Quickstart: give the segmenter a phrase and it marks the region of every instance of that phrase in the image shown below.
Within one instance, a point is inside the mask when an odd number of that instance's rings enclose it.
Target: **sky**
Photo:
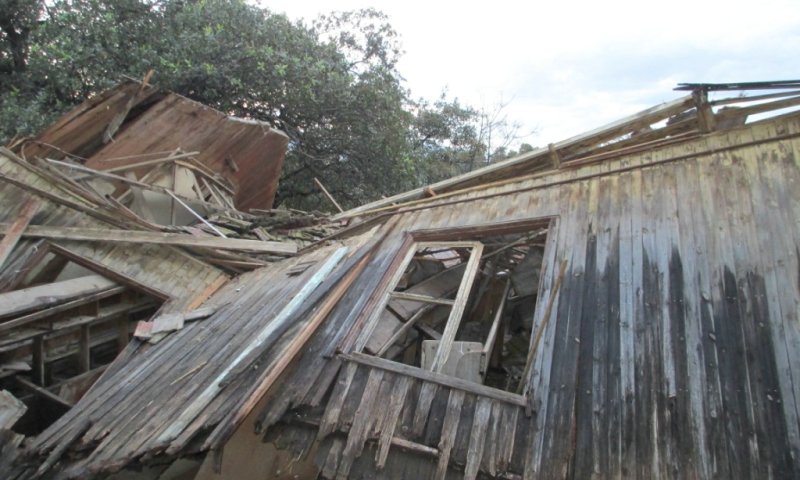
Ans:
[[[490,110],[503,102],[509,118],[522,124],[521,133],[534,132],[522,140],[537,147],[562,140],[685,94],[672,90],[680,82],[708,82],[712,83],[800,79],[800,0],[762,0],[737,6],[736,2],[712,0],[674,0],[667,2],[620,0],[577,2],[566,0],[531,2],[499,0],[476,2],[429,1],[297,0],[278,4],[261,3],[272,11],[309,22],[319,14],[370,7],[383,11],[400,35],[404,54],[397,67],[415,98],[436,99],[443,89],[466,104]]]

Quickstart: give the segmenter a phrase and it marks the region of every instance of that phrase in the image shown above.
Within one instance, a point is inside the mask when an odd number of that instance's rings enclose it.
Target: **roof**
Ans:
[[[87,167],[104,170],[140,163],[144,160],[140,154],[146,152],[166,155],[178,149],[184,152],[196,152],[193,156],[195,160],[230,181],[236,191],[235,204],[238,210],[247,211],[251,208],[268,209],[272,207],[289,138],[283,133],[262,122],[250,121],[230,116],[176,94],[133,81],[124,81],[115,87],[94,97],[67,113],[35,138],[21,142],[15,149],[24,157],[60,158],[68,157],[81,159]]]
[[[331,357],[339,345],[352,345],[354,332],[361,324],[358,314],[374,300],[371,293],[380,286],[385,272],[391,269],[404,240],[387,213],[407,213],[416,225],[447,223],[445,218],[414,209],[447,205],[447,200],[480,191],[488,196],[499,187],[502,195],[513,195],[513,184],[525,181],[530,183],[552,176],[565,183],[570,181],[570,169],[600,170],[601,161],[699,140],[713,126],[703,112],[736,104],[727,100],[708,101],[700,91],[593,131],[477,171],[345,212],[340,218],[371,217],[386,221],[377,236],[374,231],[363,233],[372,223],[360,223],[341,233],[343,240],[326,246],[316,245],[291,258],[246,273],[227,283],[205,303],[215,312],[204,320],[192,322],[155,345],[133,342],[74,409],[36,439],[30,449],[33,456],[64,455],[63,466],[74,476],[113,472],[134,461],[144,462],[158,455],[184,455],[220,447],[245,416],[255,413],[263,429],[279,421],[291,405],[319,406],[340,371],[341,359]],[[736,101],[762,101],[715,117],[714,121],[743,120],[747,115],[800,104],[798,91]],[[280,375],[292,375],[292,382],[278,382]],[[355,290],[348,283],[363,273]],[[380,398],[388,400],[388,387],[382,387]],[[256,404],[266,397],[267,405],[256,409]],[[363,383],[368,382],[366,369],[361,369]],[[356,404],[349,404],[348,411],[354,416]]]
[[[716,129],[717,125],[722,129],[744,124],[750,117],[769,112],[777,112],[800,105],[800,81],[790,81],[712,84],[683,84],[675,90],[690,90],[694,93],[647,109],[597,128],[514,157],[426,186],[368,203],[340,214],[336,218],[341,219],[373,214],[438,200],[472,188],[485,189],[494,185],[525,180],[530,177],[548,175],[565,168],[574,168],[587,163],[598,162],[622,155],[645,151],[674,143],[687,141]],[[772,93],[714,99],[709,99],[708,92],[753,91],[759,90],[778,90]],[[708,112],[716,112],[709,116]]]

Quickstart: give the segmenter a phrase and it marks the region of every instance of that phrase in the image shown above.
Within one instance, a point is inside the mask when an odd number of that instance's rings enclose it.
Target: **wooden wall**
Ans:
[[[443,199],[440,207],[413,208],[400,215],[382,251],[365,271],[363,285],[354,287],[361,299],[372,291],[389,258],[399,250],[402,232],[556,216],[559,223],[544,280],[545,299],[554,280],[552,266],[565,258],[569,265],[530,378],[529,398],[534,414],[517,418],[525,427],[523,472],[526,478],[649,477],[692,478],[787,478],[800,476],[800,318],[800,265],[798,261],[800,230],[800,120],[796,115],[712,135],[650,152],[570,169]],[[331,323],[343,328],[358,324],[358,301],[346,298],[343,303],[355,313],[334,312]],[[301,362],[296,378],[334,378],[317,361],[315,374]],[[436,449],[440,435],[426,431],[427,444]],[[275,406],[264,412],[265,418],[276,419]],[[282,403],[302,404],[302,394]],[[542,305],[535,314],[535,325],[541,323]],[[467,415],[464,428],[469,432],[473,419]],[[365,388],[364,403],[372,393]]]

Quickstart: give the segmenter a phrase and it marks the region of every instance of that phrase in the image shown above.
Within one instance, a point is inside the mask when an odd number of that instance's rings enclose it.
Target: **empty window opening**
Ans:
[[[522,232],[495,234],[473,234],[466,242],[462,233],[456,241],[417,241],[407,253],[401,274],[397,273],[387,293],[387,298],[364,349],[365,353],[512,392],[520,387],[531,343],[531,333],[549,227],[529,228]]]

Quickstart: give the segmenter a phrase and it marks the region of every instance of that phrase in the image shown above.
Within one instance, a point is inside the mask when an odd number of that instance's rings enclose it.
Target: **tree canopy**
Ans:
[[[382,13],[373,9],[332,13],[309,24],[236,0],[4,0],[0,14],[0,144],[15,136],[31,135],[71,107],[118,82],[123,75],[139,78],[152,68],[156,73],[150,82],[233,115],[269,122],[289,135],[290,145],[276,202],[300,208],[319,208],[321,199],[312,181],[319,178],[342,204],[351,206],[462,172],[506,154],[506,145],[492,147],[487,125],[513,132],[510,124],[445,96],[435,101],[413,100],[396,66],[401,54],[398,36]]]

